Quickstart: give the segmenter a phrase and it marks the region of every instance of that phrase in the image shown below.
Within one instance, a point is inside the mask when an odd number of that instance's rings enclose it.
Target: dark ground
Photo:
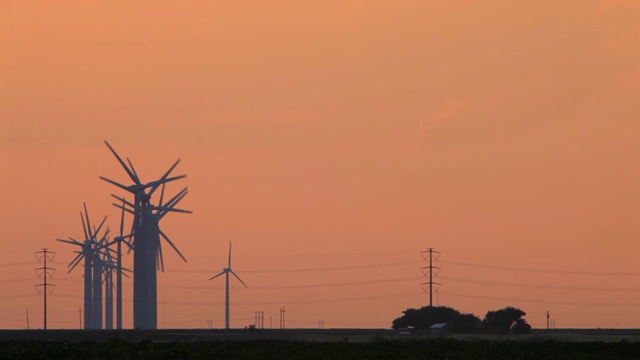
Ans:
[[[215,359],[439,359],[636,359],[640,359],[640,329],[561,329],[548,331],[538,330],[530,335],[519,336],[473,335],[455,335],[439,336],[423,334],[401,335],[391,330],[375,329],[295,329],[279,330],[263,329],[253,333],[243,330],[188,330],[11,330],[0,330],[0,359]]]
[[[407,341],[421,339],[439,339],[444,338],[456,340],[476,341],[487,340],[494,341],[517,340],[591,341],[615,342],[625,340],[632,342],[640,342],[640,329],[554,329],[550,330],[534,329],[532,335],[509,335],[505,336],[477,334],[456,334],[441,336],[431,335],[423,333],[415,333],[408,335],[402,335],[391,329],[260,329],[254,332],[242,329],[234,329],[226,331],[221,329],[173,329],[151,330],[57,330],[0,330],[0,341],[105,341],[111,339],[120,339],[128,341],[137,341],[148,340],[156,342],[189,341],[258,340],[299,341],[318,342],[336,341],[365,342],[387,340],[402,340]]]

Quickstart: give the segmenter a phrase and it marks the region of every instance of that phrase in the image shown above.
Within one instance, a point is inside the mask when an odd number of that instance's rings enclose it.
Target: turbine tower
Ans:
[[[101,329],[101,317],[95,319],[94,304],[94,272],[100,273],[100,268],[96,266],[96,260],[98,251],[98,235],[107,218],[106,216],[97,228],[92,229],[92,227],[85,202],[84,207],[84,213],[80,213],[85,241],[81,242],[71,237],[67,239],[55,239],[58,241],[78,246],[82,249],[77,251],[78,255],[69,263],[69,273],[84,259],[84,329]],[[107,229],[101,239],[105,239],[109,231]]]
[[[110,249],[107,249],[107,257],[102,260],[106,262],[106,266],[104,269],[104,277],[105,305],[105,329],[114,329],[113,324],[113,290],[114,286],[113,279],[113,272],[115,265],[112,258],[110,254]]]
[[[114,195],[111,195],[122,201],[122,205],[114,204],[122,209],[120,228],[120,232],[119,236],[114,237],[114,240],[108,243],[107,246],[116,245],[116,318],[116,327],[118,330],[122,329],[122,300],[123,294],[122,287],[123,283],[122,281],[123,271],[131,271],[122,267],[122,244],[123,242],[128,245],[130,250],[132,249],[132,245],[125,239],[132,237],[132,234],[126,235],[123,234],[124,230],[124,217],[126,209],[125,208],[126,200],[121,199]]]
[[[226,275],[226,282],[225,291],[226,289],[225,298],[225,328],[227,331],[230,327],[230,302],[229,279],[229,273],[233,274],[246,288],[247,286],[240,278],[231,268],[231,243],[230,241],[229,248],[228,267],[224,268],[220,273],[208,279],[212,280],[222,275]]]
[[[105,308],[105,329],[113,329],[113,295],[115,286],[113,278],[113,272],[119,270],[112,254],[115,251],[109,247],[111,244],[115,243],[115,240],[110,242],[107,238],[98,244],[100,247],[105,250],[99,262],[102,264],[102,271],[104,275],[103,284],[104,282]]]
[[[104,142],[124,169],[134,184],[126,186],[104,177],[99,178],[135,195],[134,201],[131,205],[134,216],[133,225],[134,269],[134,304],[133,308],[134,318],[134,329],[157,329],[157,275],[156,264],[158,260],[158,245],[161,234],[154,210],[158,210],[151,203],[151,197],[160,185],[186,177],[186,175],[168,177],[178,164],[179,158],[160,179],[145,184],[141,182],[130,160],[125,163],[107,141]],[[172,247],[177,250],[173,244],[165,237]],[[186,193],[186,189],[180,193]]]

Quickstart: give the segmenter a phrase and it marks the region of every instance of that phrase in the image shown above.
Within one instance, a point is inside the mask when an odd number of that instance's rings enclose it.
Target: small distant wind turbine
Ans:
[[[222,275],[226,275],[226,283],[225,306],[225,329],[229,330],[230,326],[230,310],[229,302],[230,304],[229,288],[229,273],[233,274],[246,288],[247,286],[240,278],[231,268],[231,241],[229,247],[228,267],[224,268],[220,273],[210,278],[209,280],[212,280]]]
[[[117,248],[116,253],[116,275],[117,279],[116,284],[116,325],[117,329],[122,329],[122,314],[123,310],[122,305],[123,292],[122,287],[123,283],[122,280],[123,272],[124,271],[131,271],[122,267],[122,241],[128,246],[131,251],[132,247],[131,243],[125,239],[133,237],[133,234],[125,235],[123,234],[124,230],[124,217],[126,209],[125,207],[126,201],[125,199],[121,199],[114,195],[111,195],[122,201],[122,205],[120,207],[122,211],[120,225],[120,234],[114,238],[115,239],[107,244],[109,246],[116,244]],[[113,204],[117,206],[119,204]]]
[[[58,241],[81,247],[81,251],[76,251],[77,255],[69,265],[69,273],[84,259],[84,329],[102,329],[101,296],[100,288],[101,282],[101,270],[98,264],[100,250],[97,243],[104,240],[108,234],[109,230],[107,229],[102,237],[98,236],[107,218],[106,215],[97,228],[92,228],[86,203],[83,203],[84,209],[84,213],[80,213],[85,240],[81,242],[71,237],[67,239],[55,239]],[[96,289],[95,283],[98,284]]]

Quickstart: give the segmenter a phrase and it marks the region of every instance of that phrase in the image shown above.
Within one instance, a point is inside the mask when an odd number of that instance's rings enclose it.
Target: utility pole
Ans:
[[[546,312],[546,322],[547,330],[551,329],[550,328],[550,314],[548,310]]]
[[[79,312],[79,328],[82,329],[82,307],[79,307],[78,314]]]
[[[37,291],[43,293],[44,301],[44,330],[47,330],[47,294],[54,292],[47,287],[55,287],[55,285],[47,282],[47,276],[51,270],[50,276],[52,277],[55,271],[55,269],[47,266],[47,261],[52,261],[55,256],[55,252],[50,251],[46,248],[44,248],[40,251],[34,253],[39,261],[43,261],[44,264],[43,267],[37,268],[34,270],[43,272],[38,273],[38,277],[43,276],[43,283],[34,286],[41,289]]]
[[[280,329],[285,329],[285,307],[281,307],[280,310]]]
[[[255,314],[254,325],[256,328],[257,329],[263,329],[264,327],[264,311],[255,311]]]
[[[428,285],[429,289],[429,307],[433,307],[433,295],[434,285],[437,285],[436,290],[437,292],[441,283],[434,283],[433,281],[434,269],[438,270],[436,271],[436,277],[441,269],[441,268],[433,266],[434,254],[435,254],[436,261],[439,256],[440,252],[436,251],[432,248],[429,248],[428,250],[420,252],[425,260],[428,260],[429,265],[421,268],[423,274],[427,275],[425,273],[425,269],[428,269],[428,273],[429,281],[420,285]]]

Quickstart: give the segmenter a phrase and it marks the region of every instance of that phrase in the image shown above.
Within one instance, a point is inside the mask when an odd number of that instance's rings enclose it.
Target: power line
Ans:
[[[446,280],[457,282],[478,283],[491,285],[515,287],[536,288],[560,290],[589,291],[594,291],[603,292],[607,291],[620,292],[640,292],[640,288],[606,288],[584,287],[561,286],[532,284],[519,283],[511,282],[505,282],[491,281],[472,279],[466,279],[451,277],[443,276],[442,278]]]
[[[406,278],[401,278],[378,280],[338,283],[320,284],[310,285],[307,284],[303,285],[286,285],[280,286],[256,287],[248,288],[248,290],[272,290],[295,289],[307,289],[337,287],[346,287],[362,285],[371,285],[389,283],[394,283],[406,281],[415,281],[423,278],[420,277],[404,277]],[[201,286],[170,285],[169,285],[162,285],[162,288],[171,288],[194,289],[209,291],[212,288],[204,288]],[[216,288],[220,289],[221,287]]]
[[[337,303],[344,302],[351,302],[396,298],[417,297],[415,292],[410,293],[402,293],[390,295],[368,296],[358,297],[338,298],[323,300],[293,301],[284,301],[288,304],[298,305],[307,304]],[[237,305],[250,306],[277,305],[283,303],[283,301],[264,301],[262,302],[236,302]],[[163,304],[183,304],[200,305],[223,304],[220,302],[200,302],[178,301],[164,301]]]
[[[480,254],[484,254],[499,255],[503,257],[511,257],[537,258],[558,259],[573,259],[594,260],[598,259],[600,260],[604,259],[613,260],[627,260],[636,261],[640,259],[637,257],[624,257],[590,256],[577,256],[545,255],[535,255],[528,253],[514,253],[499,251],[470,250],[450,249],[446,248],[444,249],[440,248],[448,252],[461,253]]]
[[[22,295],[9,295],[0,297],[0,300],[14,299],[23,298],[29,298],[37,296],[39,294],[24,294]]]
[[[485,296],[472,295],[453,293],[446,292],[442,294],[457,297],[480,299],[487,300],[504,301],[515,302],[530,303],[549,304],[558,305],[581,306],[595,306],[618,307],[635,307],[640,308],[640,303],[617,303],[595,302],[592,303],[588,302],[557,301],[538,300],[532,299],[522,299],[504,298]]]
[[[8,283],[23,282],[29,281],[33,281],[33,278],[22,278],[20,279],[4,280],[0,280],[0,284]]]
[[[466,263],[462,262],[440,261],[445,264],[491,269],[516,271],[540,273],[559,274],[582,275],[605,276],[640,276],[640,272],[602,272],[582,271],[560,270],[539,269],[525,268],[478,264]]]
[[[4,267],[13,266],[31,265],[34,263],[32,262],[15,262],[11,263],[0,263],[0,268]]]
[[[333,267],[304,268],[277,269],[267,270],[262,269],[260,270],[244,270],[243,273],[283,273],[306,272],[336,271],[365,269],[381,267],[390,267],[402,265],[414,265],[422,262],[419,261],[405,261],[407,262],[384,263],[380,264],[362,265],[351,266]],[[175,272],[198,273],[210,273],[210,270],[195,270],[173,269],[167,269],[168,271]]]

